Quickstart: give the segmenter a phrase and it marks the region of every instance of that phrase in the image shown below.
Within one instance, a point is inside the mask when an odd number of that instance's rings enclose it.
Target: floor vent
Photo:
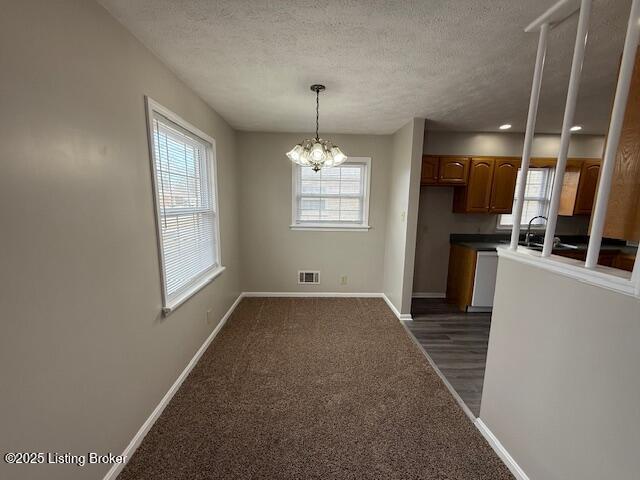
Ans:
[[[320,271],[298,271],[298,284],[320,284]]]

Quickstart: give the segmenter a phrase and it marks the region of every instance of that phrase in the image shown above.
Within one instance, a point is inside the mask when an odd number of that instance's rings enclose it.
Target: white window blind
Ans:
[[[351,161],[336,167],[328,168],[315,172],[310,167],[294,166],[294,210],[293,227],[334,227],[338,228],[363,227],[368,228],[368,194],[369,158],[361,161]]]
[[[156,199],[158,218],[158,229],[162,266],[165,310],[171,310],[212,278],[212,273],[220,266],[218,220],[214,177],[215,169],[213,154],[213,145],[188,129],[152,108],[150,112]]]
[[[525,194],[522,217],[522,226],[528,226],[529,221],[536,216],[546,216],[548,212],[550,201],[553,182],[553,169],[549,168],[529,168],[525,190]],[[513,224],[513,216],[510,214],[500,215],[499,224],[500,227],[511,227]],[[538,226],[544,225],[545,221],[542,219],[535,219],[531,225]],[[522,170],[518,170],[518,183],[522,175]],[[514,206],[516,201],[514,197]]]

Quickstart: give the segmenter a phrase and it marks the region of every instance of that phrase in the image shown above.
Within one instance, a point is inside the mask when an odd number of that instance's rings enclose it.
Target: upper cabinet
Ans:
[[[458,185],[462,184],[463,185],[467,183],[467,178],[469,171],[469,158],[465,157],[440,157],[439,170],[439,177],[438,182],[441,184]]]
[[[495,163],[494,158],[472,158],[470,166],[468,185],[464,188],[457,188],[454,193],[453,210],[456,213],[488,213],[490,209],[490,204]]]
[[[422,161],[421,178],[421,185],[430,185],[438,183],[439,165],[439,157],[427,155],[423,155]]]
[[[453,213],[481,213],[508,214],[512,212],[516,184],[522,159],[515,157],[465,157],[423,155],[422,164],[421,185],[445,185],[454,186]],[[558,214],[566,216],[591,214],[598,183],[601,163],[600,159],[583,159],[568,158]],[[555,168],[556,158],[531,158],[530,168]],[[608,236],[616,238],[627,238],[609,234]],[[637,231],[640,236],[640,217]],[[633,176],[632,181],[639,181]],[[640,165],[636,167],[640,173]]]
[[[630,89],[619,143],[617,150],[604,230],[605,237],[634,241],[640,241],[640,210],[638,206],[640,199],[640,49],[636,55],[635,69],[632,76]]]
[[[421,181],[421,185],[466,185],[468,176],[469,166],[469,157],[439,156],[423,155],[422,164]]]
[[[588,159],[578,162],[574,161],[568,162],[564,177],[559,209],[559,215],[565,216],[580,215],[587,215],[591,214],[597,188],[601,162],[599,159]]]
[[[495,160],[489,212],[503,214],[509,214],[512,210],[518,172],[521,162],[520,158],[496,158]]]

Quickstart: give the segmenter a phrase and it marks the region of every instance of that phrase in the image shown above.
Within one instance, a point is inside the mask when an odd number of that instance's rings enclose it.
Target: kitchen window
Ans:
[[[553,182],[554,170],[551,168],[530,168],[527,177],[522,217],[522,226],[527,227],[531,219],[538,216],[547,216],[549,209]],[[513,214],[504,214],[499,216],[498,223],[498,228],[511,228],[513,225]],[[544,228],[544,219],[538,218],[532,222],[532,228]],[[517,184],[520,180],[523,171],[519,169],[518,174]],[[515,197],[513,204],[514,208],[517,200]]]
[[[292,180],[292,229],[329,230],[368,230],[369,195],[370,183],[370,158],[358,158],[350,157],[349,161],[337,167],[324,168],[315,173],[311,167],[293,165]]]
[[[163,312],[169,313],[225,270],[221,265],[219,221],[216,180],[215,141],[168,110],[147,98],[149,132],[157,219],[157,229],[162,279]]]

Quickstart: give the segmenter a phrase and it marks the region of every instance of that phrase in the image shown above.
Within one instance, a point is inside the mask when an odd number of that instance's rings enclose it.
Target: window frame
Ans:
[[[292,230],[321,231],[356,231],[365,232],[371,229],[369,222],[370,187],[371,177],[371,157],[349,157],[347,161],[342,165],[348,166],[350,164],[364,164],[363,195],[362,194],[363,208],[363,214],[362,223],[345,223],[335,222],[305,223],[303,224],[297,223],[298,203],[298,173],[301,166],[292,162],[292,214],[290,228]]]
[[[145,108],[147,124],[147,136],[151,169],[152,186],[156,228],[156,235],[161,285],[162,309],[163,314],[168,315],[225,271],[222,260],[220,222],[220,199],[217,175],[218,171],[215,139],[170,110],[149,97],[145,95]],[[168,294],[166,277],[164,248],[162,240],[162,217],[157,177],[157,169],[155,156],[153,118],[154,112],[161,115],[199,139],[205,144],[209,186],[213,195],[214,234],[216,261],[217,265],[190,280],[185,286],[172,295]]]
[[[546,192],[549,195],[545,198],[546,202],[545,212],[539,214],[539,215],[548,216],[555,174],[555,168],[551,167],[530,167],[528,171],[535,170],[548,170],[548,174]],[[511,214],[499,214],[497,217],[497,221],[496,230],[512,230],[513,226],[513,223],[504,223],[502,219],[506,216],[511,216],[514,214],[510,213]],[[546,230],[546,222],[544,223],[531,224],[531,230],[543,231]],[[540,202],[541,197],[529,198],[525,194],[525,203],[528,199]],[[528,228],[528,222],[526,223],[521,223],[520,228]],[[515,206],[516,200],[515,194],[514,197],[513,203]],[[522,170],[519,167],[518,173]]]

